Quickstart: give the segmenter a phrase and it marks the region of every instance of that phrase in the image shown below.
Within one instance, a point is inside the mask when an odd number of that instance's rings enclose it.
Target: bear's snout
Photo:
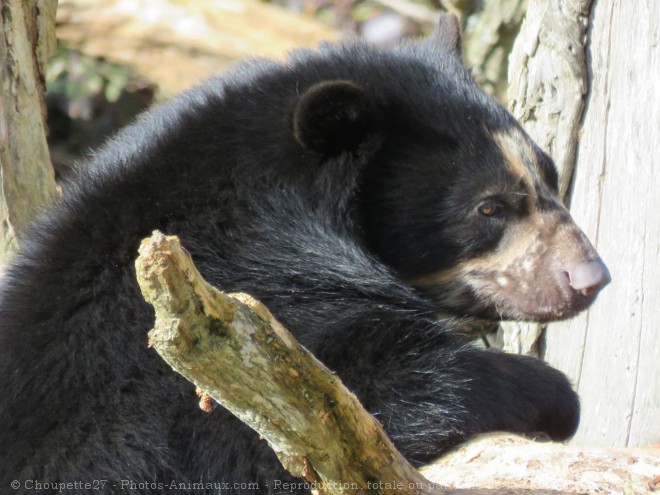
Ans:
[[[413,285],[429,294],[440,310],[448,308],[454,310],[458,307],[467,314],[485,318],[545,322],[569,318],[588,308],[595,300],[599,292],[612,281],[608,269],[587,237],[564,208],[559,206],[552,210],[538,211],[509,223],[498,245],[491,251],[474,258],[466,260],[450,268],[410,281]]]
[[[575,290],[585,296],[594,296],[603,288],[611,282],[611,277],[609,271],[604,263],[599,258],[598,260],[585,262],[576,265],[567,272],[569,285]]]

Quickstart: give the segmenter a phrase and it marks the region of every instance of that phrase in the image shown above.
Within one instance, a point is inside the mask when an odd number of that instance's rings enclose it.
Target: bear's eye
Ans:
[[[488,217],[495,217],[501,214],[503,209],[501,204],[493,201],[485,201],[478,206],[478,212],[482,215]]]

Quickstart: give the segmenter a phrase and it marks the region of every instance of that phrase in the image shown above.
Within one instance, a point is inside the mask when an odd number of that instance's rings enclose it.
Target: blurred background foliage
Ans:
[[[269,1],[247,0],[59,0],[57,26],[59,45],[58,54],[51,60],[47,78],[47,96],[49,139],[53,163],[58,177],[64,177],[88,152],[150,105],[227,68],[240,59],[255,56],[281,57],[296,46],[315,46],[321,40],[358,36],[379,44],[395,43],[405,38],[424,36],[433,30],[439,11],[450,11],[459,15],[464,31],[463,59],[480,85],[504,104],[506,100],[507,59],[525,13],[527,0],[275,0]]]
[[[51,60],[47,74],[47,84],[46,103],[48,115],[48,139],[52,160],[58,176],[64,176],[89,149],[97,147],[110,135],[120,128],[131,122],[138,113],[145,109],[153,102],[157,89],[156,85],[141,77],[128,67],[110,62],[102,58],[90,56],[71,49],[60,47],[55,57]]]

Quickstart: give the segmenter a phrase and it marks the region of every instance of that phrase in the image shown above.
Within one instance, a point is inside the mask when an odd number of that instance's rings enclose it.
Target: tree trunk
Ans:
[[[46,61],[55,49],[55,22],[56,0],[0,0],[0,82],[2,94],[0,98],[0,265],[5,263],[20,241],[21,233],[42,207],[51,204],[57,196],[53,170],[51,166],[45,133],[45,108],[43,102]]]
[[[566,372],[576,385],[582,401],[582,421],[574,443],[579,445],[620,446],[660,444],[660,268],[660,211],[655,205],[660,199],[660,142],[657,137],[660,120],[660,39],[658,28],[660,4],[657,0],[637,0],[634,5],[614,0],[596,0],[591,13],[588,52],[589,86],[576,166],[571,204],[573,215],[594,243],[611,271],[613,282],[601,295],[591,311],[569,322],[551,325],[547,333],[545,358],[552,364]]]
[[[576,222],[582,227],[608,265],[614,280],[589,311],[570,321],[550,325],[543,337],[540,325],[505,325],[502,337],[508,350],[541,354],[551,364],[568,373],[582,399],[582,420],[574,443],[580,445],[617,447],[660,443],[660,332],[660,288],[656,280],[660,272],[660,215],[654,205],[660,198],[658,126],[660,119],[660,53],[657,23],[660,18],[660,4],[655,0],[639,0],[633,9],[615,0],[530,0],[529,10],[510,61],[511,108],[535,140],[552,154],[561,172],[561,192],[566,195]]]

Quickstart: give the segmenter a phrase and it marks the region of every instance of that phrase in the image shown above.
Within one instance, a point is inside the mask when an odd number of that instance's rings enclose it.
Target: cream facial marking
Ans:
[[[535,209],[525,218],[510,223],[496,248],[490,252],[477,258],[466,260],[448,269],[439,271],[410,281],[412,285],[422,290],[439,291],[440,297],[454,301],[465,294],[473,294],[475,300],[484,301],[502,317],[509,319],[544,321],[567,317],[584,308],[585,301],[580,299],[568,283],[567,272],[575,265],[597,258],[597,254],[582,232],[560,206],[557,210],[541,212]]]
[[[516,264],[520,264],[526,259],[542,256],[547,249],[544,242],[545,234],[551,233],[542,231],[536,227],[535,222],[523,221],[510,226],[496,249],[486,255],[465,261],[449,269],[418,278],[413,281],[413,286],[428,287],[441,284],[445,282],[462,278],[471,278],[473,275],[496,272],[508,278],[505,274]]]
[[[499,148],[504,158],[504,164],[509,171],[521,182],[528,196],[528,206],[531,210],[537,203],[537,186],[542,185],[545,189],[545,185],[541,175],[536,153],[528,140],[518,128],[512,128],[505,131],[491,131],[490,133],[493,140]]]

